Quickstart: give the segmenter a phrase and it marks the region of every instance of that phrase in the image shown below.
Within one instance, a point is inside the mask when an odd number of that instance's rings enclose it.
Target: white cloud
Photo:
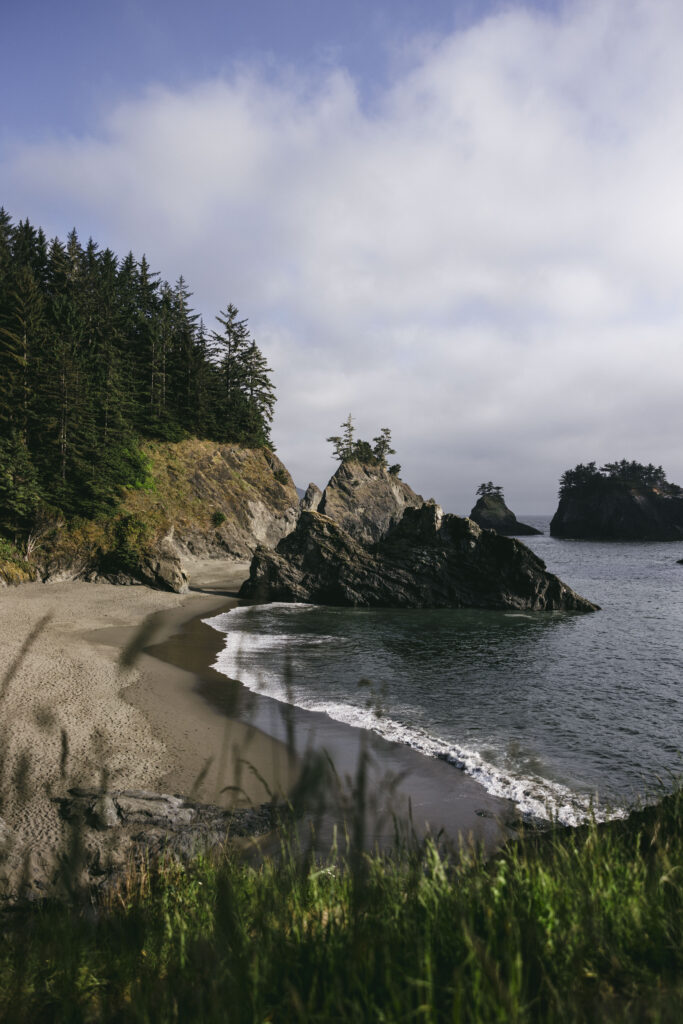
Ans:
[[[577,461],[631,457],[663,463],[673,479],[683,482],[683,459],[679,447],[683,385],[681,268],[683,264],[683,64],[680,60],[683,8],[676,0],[599,0],[567,4],[562,15],[547,17],[514,7],[424,49],[371,109],[365,108],[354,83],[342,69],[316,81],[286,70],[276,83],[247,70],[232,79],[205,82],[180,93],[158,87],[114,109],[96,137],[19,146],[0,170],[8,210],[64,233],[74,222],[120,251],[144,252],[167,277],[184,273],[206,318],[232,300],[241,308],[275,369],[279,398],[274,439],[299,483],[323,482],[332,465],[324,440],[352,409],[364,436],[390,424],[407,481],[457,511],[468,510],[480,479],[497,479],[518,511],[552,510],[559,473]]]

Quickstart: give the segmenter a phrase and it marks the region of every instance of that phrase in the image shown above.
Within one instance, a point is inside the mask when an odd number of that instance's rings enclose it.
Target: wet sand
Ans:
[[[52,799],[74,784],[177,793],[228,806],[262,802],[272,796],[287,797],[307,809],[304,828],[314,827],[316,848],[328,850],[336,828],[362,820],[365,846],[390,846],[397,826],[420,835],[445,831],[455,843],[469,838],[493,848],[511,832],[502,824],[515,818],[512,803],[490,796],[480,785],[453,766],[317,714],[290,707],[249,691],[210,668],[225,639],[201,620],[236,606],[236,592],[248,566],[224,561],[191,564],[191,593],[176,595],[135,587],[80,583],[32,584],[0,591],[1,658],[0,663],[0,818],[37,861],[56,848],[64,834]],[[353,811],[359,791],[366,812],[361,820]]]
[[[326,715],[293,707],[249,690],[210,667],[224,643],[224,636],[202,621],[209,616],[204,612],[184,622],[177,632],[146,648],[145,658],[155,659],[185,674],[184,690],[175,692],[173,700],[183,699],[194,724],[207,717],[213,724],[212,773],[221,761],[233,765],[236,753],[243,758],[244,777],[249,778],[255,771],[271,780],[277,779],[277,792],[293,794],[295,801],[309,808],[307,819],[315,824],[317,848],[324,853],[332,843],[335,826],[340,830],[354,818],[353,806],[361,781],[359,770],[363,765],[364,841],[368,847],[388,848],[394,841],[397,824],[403,834],[413,832],[419,837],[444,833],[456,844],[471,841],[484,844],[490,851],[515,832],[516,810],[513,802],[492,796],[477,782],[447,762],[425,756],[401,744],[392,743],[372,733],[335,721]],[[130,698],[164,734],[160,714],[164,706],[163,694],[145,699],[137,686]],[[283,750],[289,753],[285,759],[286,777],[282,774]],[[264,741],[265,736],[277,742],[269,748]],[[216,786],[215,775],[206,777]],[[224,738],[220,747],[217,729]],[[212,614],[229,609],[227,605]]]

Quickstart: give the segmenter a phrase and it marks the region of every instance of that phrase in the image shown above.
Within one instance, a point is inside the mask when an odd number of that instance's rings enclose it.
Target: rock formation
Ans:
[[[383,466],[362,463],[345,459],[331,478],[324,492],[317,511],[338,523],[344,530],[361,543],[370,544],[379,540],[393,524],[399,521],[407,507],[421,507],[424,499]]]
[[[443,513],[439,506],[431,502],[416,508],[407,507],[400,521],[390,528],[380,541],[370,546],[364,546],[327,515],[308,511],[302,513],[295,531],[280,542],[274,552],[259,546],[252,562],[250,577],[239,592],[242,597],[266,601],[308,602],[341,606],[380,607],[472,607],[498,609],[563,610],[590,611],[597,607],[574,592],[555,576],[546,571],[544,562],[518,541],[482,529],[469,519]]]
[[[659,493],[656,488],[635,487],[607,479],[569,490],[561,496],[557,510],[550,523],[550,534],[555,537],[591,540],[638,541],[650,540],[667,541],[683,539],[683,496]]]
[[[143,448],[149,464],[149,480],[139,489],[128,489],[109,520],[90,523],[67,523],[60,517],[50,526],[30,562],[0,563],[0,585],[27,581],[102,580],[119,584],[144,584],[181,593],[187,589],[188,579],[184,564],[189,558],[249,559],[258,545],[273,546],[296,526],[300,502],[293,481],[281,461],[271,451],[190,439],[179,443],[150,442]]]
[[[149,865],[162,856],[187,863],[199,854],[222,853],[226,844],[232,840],[263,835],[271,831],[281,818],[281,810],[272,804],[230,810],[178,796],[144,791],[102,791],[94,789],[71,788],[67,796],[54,798],[61,818],[66,822],[72,839],[57,862],[56,870],[48,867],[33,877],[26,870],[28,851],[19,847],[7,829],[4,835],[0,819],[0,908],[4,901],[64,894],[62,875],[64,867],[69,867],[68,888],[79,886],[86,890],[106,888],[125,878],[131,863]]]
[[[482,528],[495,530],[496,532],[505,536],[528,536],[542,534],[540,530],[518,521],[515,515],[507,506],[502,494],[484,494],[478,500],[471,512],[469,517]]]
[[[323,496],[323,493],[317,485],[311,482],[302,497],[300,503],[300,510],[317,511]]]

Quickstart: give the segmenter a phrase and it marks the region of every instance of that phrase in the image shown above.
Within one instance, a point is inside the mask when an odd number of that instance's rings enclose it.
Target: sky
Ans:
[[[278,397],[272,434],[278,452],[299,485],[324,484],[335,467],[328,438],[351,412],[360,437],[370,439],[390,426],[403,480],[450,511],[467,514],[482,480],[501,484],[515,513],[553,513],[560,473],[579,462],[631,459],[663,465],[670,479],[683,484],[683,60],[683,5],[677,0],[420,0],[308,0],[81,2],[26,0],[3,11],[3,59],[0,65],[0,206],[63,239],[74,225],[82,239],[143,256],[170,282],[184,275],[207,326],[232,301],[270,362]]]

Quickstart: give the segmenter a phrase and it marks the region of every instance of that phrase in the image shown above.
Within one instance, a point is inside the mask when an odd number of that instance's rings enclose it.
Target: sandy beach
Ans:
[[[72,785],[187,793],[227,805],[266,799],[266,786],[275,791],[289,784],[288,761],[280,744],[245,726],[214,714],[200,698],[193,697],[190,674],[143,654],[122,665],[120,656],[129,646],[161,641],[199,614],[211,614],[235,604],[232,594],[248,570],[244,563],[221,564],[219,585],[215,585],[215,562],[191,565],[192,589],[186,596],[156,591],[143,586],[119,587],[104,583],[38,583],[0,590],[0,816],[19,848],[29,852],[38,876],[41,864],[61,843],[64,832],[53,798],[64,795]],[[262,781],[238,771],[229,756],[238,747],[259,764]],[[197,791],[195,784],[212,753],[222,772],[219,786],[215,766]]]
[[[263,802],[270,794],[291,794],[303,760],[335,766],[337,804],[320,815],[318,841],[324,848],[344,813],[361,753],[366,758],[370,816],[367,841],[385,845],[393,837],[396,813],[412,820],[417,832],[446,830],[451,836],[469,835],[492,846],[507,832],[498,823],[512,817],[512,806],[488,794],[475,781],[444,763],[313,713],[290,708],[245,690],[209,667],[224,640],[201,620],[236,605],[236,592],[248,569],[245,563],[204,562],[190,566],[192,591],[185,595],[98,583],[29,584],[0,591],[1,660],[0,665],[0,817],[37,867],[61,842],[64,830],[53,801],[74,785],[178,793],[226,806]]]

